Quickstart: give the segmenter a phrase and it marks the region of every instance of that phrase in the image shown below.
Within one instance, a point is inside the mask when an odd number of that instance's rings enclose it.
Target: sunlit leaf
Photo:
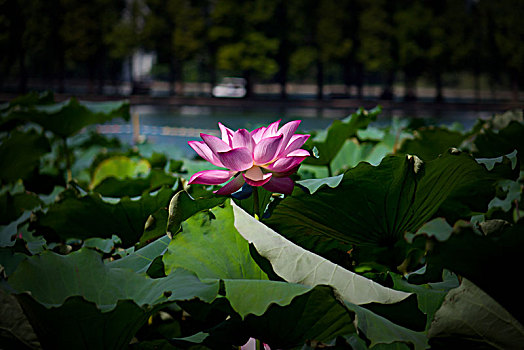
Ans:
[[[255,245],[258,252],[270,261],[275,272],[286,281],[311,286],[322,284],[332,286],[344,300],[357,304],[364,304],[373,302],[380,303],[395,303],[407,298],[410,294],[387,288],[353,272],[347,270],[331,262],[292,243],[246,213],[234,204],[235,226],[243,237]]]
[[[233,212],[231,207],[228,203],[225,208],[218,208],[212,209],[208,212],[199,212],[182,223],[182,230],[174,236],[163,259],[167,274],[180,266],[194,272],[200,278],[245,279],[267,279],[267,275],[263,272],[250,255],[248,242],[240,236],[233,223]]]
[[[139,176],[145,177],[149,174],[151,167],[148,161],[144,159],[136,160],[123,156],[118,156],[106,159],[99,164],[94,171],[92,180],[90,185],[90,189],[97,187],[102,181],[109,178],[113,178],[121,180],[127,178],[133,178]]]

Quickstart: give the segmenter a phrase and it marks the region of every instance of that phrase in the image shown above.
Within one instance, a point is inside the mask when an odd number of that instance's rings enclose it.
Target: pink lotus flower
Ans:
[[[271,192],[289,194],[293,191],[294,183],[289,176],[296,172],[303,159],[310,155],[308,151],[301,148],[310,135],[294,134],[301,121],[292,121],[279,128],[280,120],[265,127],[260,127],[250,132],[245,129],[233,131],[222,124],[218,122],[221,133],[221,138],[205,134],[199,134],[204,141],[189,141],[188,144],[203,158],[216,166],[225,168],[228,170],[206,170],[195,173],[189,180],[189,184],[196,184],[217,185],[230,181],[215,193],[222,195],[227,195],[237,191],[246,183],[252,186],[261,186]]]

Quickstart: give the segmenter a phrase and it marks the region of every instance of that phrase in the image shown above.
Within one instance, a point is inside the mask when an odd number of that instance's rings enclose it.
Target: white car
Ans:
[[[246,93],[246,83],[245,79],[241,78],[229,77],[224,77],[221,82],[212,89],[212,94],[214,97],[225,98],[241,98],[245,97]]]

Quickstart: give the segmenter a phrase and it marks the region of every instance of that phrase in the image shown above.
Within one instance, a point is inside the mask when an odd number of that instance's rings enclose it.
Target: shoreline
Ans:
[[[254,108],[310,108],[355,109],[362,107],[368,109],[379,105],[385,110],[393,110],[397,109],[418,111],[427,109],[437,111],[503,111],[524,108],[524,101],[484,101],[474,102],[465,100],[460,102],[452,101],[437,102],[424,100],[408,101],[372,99],[340,98],[325,99],[321,100],[300,98],[289,98],[284,100],[259,96],[241,99],[185,96],[165,96],[131,95],[127,96],[117,95],[54,93],[55,99],[58,103],[73,97],[87,101],[103,101],[128,100],[131,106],[149,105],[170,107],[191,106]],[[20,95],[19,94],[9,93],[0,93],[0,101],[7,102]]]

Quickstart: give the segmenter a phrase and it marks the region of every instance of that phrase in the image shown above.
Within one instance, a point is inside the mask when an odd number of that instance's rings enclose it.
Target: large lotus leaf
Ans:
[[[240,324],[230,325],[239,328],[235,332],[248,332],[250,336],[258,336],[268,343],[280,346],[284,344],[300,345],[307,339],[327,340],[353,330],[351,314],[337,300],[329,288],[315,290],[311,287],[295,284],[267,280],[267,276],[254,261],[250,254],[249,244],[238,232],[234,225],[233,209],[227,201],[224,207],[216,207],[207,211],[199,212],[183,222],[181,231],[174,236],[163,259],[167,275],[176,269],[182,267],[196,273],[203,281],[219,279],[224,282],[225,296],[232,308],[245,321]],[[303,302],[294,299],[304,294],[308,294]]]
[[[90,189],[97,187],[102,181],[108,178],[115,178],[120,180],[128,178],[132,178],[140,176],[144,177],[149,174],[151,167],[148,161],[144,159],[136,160],[123,156],[116,156],[104,160],[99,164],[97,166],[93,173]]]
[[[414,132],[414,139],[405,139],[397,153],[416,155],[422,159],[428,161],[436,158],[441,154],[445,152],[452,147],[459,147],[467,135],[459,132],[450,130],[446,128],[427,127],[425,128],[420,128]]]
[[[409,280],[419,284],[421,277],[425,280],[434,281],[440,278],[442,269],[447,269],[468,279],[497,301],[522,323],[524,319],[524,302],[519,288],[508,288],[506,284],[521,273],[522,259],[521,248],[524,244],[524,220],[520,220],[515,226],[482,225],[483,234],[479,234],[471,225],[456,224],[452,235],[444,242],[432,241],[431,248],[427,254],[427,265],[426,274],[418,277],[413,275]]]
[[[65,240],[69,238],[84,239],[93,237],[110,238],[114,234],[121,238],[122,244],[126,247],[134,245],[144,233],[144,227],[149,216],[162,208],[167,208],[170,199],[174,191],[166,186],[155,193],[147,193],[135,200],[125,197],[115,202],[107,202],[98,193],[90,193],[79,197],[71,190],[62,193],[62,199],[49,207],[47,212],[37,212],[29,230],[35,230],[38,235],[43,235],[48,241]]]
[[[63,256],[47,251],[38,256],[34,256],[22,262],[14,273],[9,277],[8,284],[11,292],[17,295],[44,348],[125,348],[136,332],[157,309],[174,301],[198,299],[209,303],[216,298],[219,288],[218,281],[201,282],[195,275],[185,270],[177,270],[165,278],[153,279],[127,269],[111,268],[103,263],[99,254],[89,249],[82,249],[76,252]]]
[[[233,209],[227,202],[224,208],[217,207],[208,211],[199,212],[182,223],[182,230],[174,236],[163,258],[165,269],[167,274],[180,267],[193,271],[200,278],[243,279],[267,279],[267,275],[263,272],[250,255],[249,244],[238,232],[234,225]]]
[[[0,149],[0,183],[8,183],[13,182],[19,179],[25,179],[30,177],[40,164],[40,158],[51,150],[50,144],[46,137],[33,130],[27,132],[13,131],[8,137],[1,140]]]
[[[407,298],[411,294],[387,288],[362,276],[338,266],[326,259],[304,249],[289,241],[259,221],[250,216],[237,206],[233,204],[235,219],[235,226],[240,234],[249,242],[253,243],[259,254],[269,260],[275,272],[286,281],[311,286],[322,284],[332,286],[343,299],[354,304],[379,303],[389,304],[398,302]]]
[[[505,309],[487,294],[470,281],[464,278],[459,287],[450,291],[441,307],[437,312],[427,336],[432,340],[447,339],[449,344],[455,339],[467,339],[472,342],[471,347],[485,344],[497,349],[520,349],[524,343],[524,326],[520,323]]]
[[[88,125],[103,123],[118,117],[129,120],[130,116],[129,111],[129,103],[125,101],[91,102],[80,102],[74,98],[62,102],[50,105],[41,105],[13,110],[6,118],[9,121],[14,121],[33,122],[39,124],[46,130],[48,130],[63,138],[69,137],[75,134]]]
[[[443,202],[457,194],[465,194],[464,189],[468,189],[467,203],[485,211],[489,202],[494,197],[494,185],[496,178],[481,165],[468,155],[455,151],[449,151],[433,161],[425,162],[414,156],[388,156],[376,167],[366,163],[361,163],[356,167],[346,172],[343,179],[336,188],[323,187],[311,195],[301,190],[296,189],[293,194],[279,203],[273,211],[272,216],[264,221],[276,231],[292,240],[299,240],[306,236],[314,237],[325,236],[344,242],[360,245],[391,247],[401,240],[405,232],[414,232],[433,216]],[[459,195],[455,200],[463,199]]]
[[[308,157],[304,162],[305,164],[318,165],[329,165],[345,143],[346,139],[356,135],[357,131],[366,127],[371,122],[375,120],[377,115],[382,111],[378,106],[377,108],[367,111],[363,109],[360,109],[343,120],[335,120],[327,130],[326,135],[319,135],[307,141],[306,146],[310,148],[316,147],[318,151],[318,158],[312,157]]]
[[[244,319],[235,321],[235,317],[229,319],[212,330],[208,341],[217,341],[216,337],[220,337],[243,334],[256,337],[276,347],[295,346],[302,344],[307,339],[329,340],[338,335],[346,335],[353,331],[352,316],[333,296],[332,289],[325,286],[312,286],[260,279],[256,279],[260,272],[249,255],[248,243],[241,236],[232,224],[233,219],[231,209],[227,202],[224,208],[219,207],[194,215],[183,223],[182,229],[173,239],[164,258],[167,272],[171,271],[170,265],[180,266],[196,272],[200,277],[209,276],[223,281],[225,296],[233,311]],[[393,324],[384,319],[385,327],[391,327],[405,331],[390,341],[411,337],[413,332]],[[397,292],[404,296],[410,294]],[[289,266],[296,266],[290,261]],[[266,240],[267,236],[260,239]]]

